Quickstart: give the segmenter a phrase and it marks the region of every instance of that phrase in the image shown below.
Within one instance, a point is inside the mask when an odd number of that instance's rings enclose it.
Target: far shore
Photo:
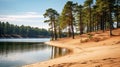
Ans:
[[[25,36],[14,34],[11,35],[7,34],[3,34],[5,35],[0,35],[0,38],[50,38],[50,36],[39,36],[41,35],[37,36]]]
[[[120,27],[119,29],[113,30],[113,34],[115,34],[115,36],[111,36],[109,35],[109,31],[105,31],[104,33],[101,31],[89,33],[93,35],[92,38],[89,38],[87,34],[86,34],[75,36],[75,39],[69,38],[62,38],[55,41],[46,42],[46,44],[59,47],[66,48],[72,51],[71,52],[71,53],[65,56],[57,58],[42,62],[40,62],[28,65],[22,66],[25,67],[120,67]]]

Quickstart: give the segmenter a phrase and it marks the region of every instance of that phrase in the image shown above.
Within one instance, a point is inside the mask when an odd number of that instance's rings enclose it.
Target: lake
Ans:
[[[68,50],[63,48],[59,48],[47,45],[42,42],[45,42],[51,40],[48,38],[34,38],[28,39],[22,38],[20,39],[0,39],[0,67],[17,67],[22,66],[28,64],[39,62],[45,61],[51,59],[59,57],[65,55],[70,51]]]

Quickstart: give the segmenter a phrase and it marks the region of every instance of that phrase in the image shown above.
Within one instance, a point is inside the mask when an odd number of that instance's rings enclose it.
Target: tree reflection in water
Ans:
[[[0,42],[0,55],[6,55],[6,56],[10,53],[19,52],[23,52],[21,53],[31,51],[41,50],[44,50],[46,48],[51,48],[49,46],[44,44],[43,46],[43,43],[29,43],[25,42],[27,43],[21,42]]]
[[[28,52],[32,51],[43,50],[47,48],[47,49],[51,49],[51,59],[59,57],[64,55],[70,52],[69,51],[69,50],[62,48],[60,48],[52,46],[52,47],[43,43],[36,43],[22,42],[0,42],[0,54],[1,56],[4,55],[6,56],[11,53],[19,52],[24,53],[22,52],[26,52],[30,51]]]
[[[69,50],[64,48],[60,48],[52,46],[52,53],[51,51],[52,55],[51,53],[51,59],[55,58],[66,55],[67,54],[70,52]]]

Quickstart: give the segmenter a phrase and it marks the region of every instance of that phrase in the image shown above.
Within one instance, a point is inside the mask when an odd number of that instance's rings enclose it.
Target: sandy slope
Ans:
[[[70,49],[72,52],[68,55],[58,58],[51,60],[50,60],[43,62],[32,64],[24,66],[25,67],[120,67],[120,29],[118,29],[113,31],[113,35],[114,34],[118,36],[114,36],[110,37],[109,35],[109,31],[107,31],[104,33],[103,33],[100,31],[96,33],[94,32],[90,33],[93,35],[92,38],[89,38],[89,36],[85,34],[84,34],[80,36],[76,36],[76,38],[75,39],[67,38],[63,38],[56,41],[53,41],[47,42],[47,44],[59,47],[62,47]]]

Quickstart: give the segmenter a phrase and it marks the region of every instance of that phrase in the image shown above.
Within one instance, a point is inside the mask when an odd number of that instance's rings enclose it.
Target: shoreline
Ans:
[[[79,66],[84,67],[108,67],[112,66],[114,67],[118,67],[120,66],[119,62],[120,63],[120,36],[115,37],[117,36],[110,37],[108,33],[104,33],[102,34],[98,34],[103,36],[102,37],[104,40],[102,40],[98,42],[94,42],[94,40],[90,40],[90,41],[84,43],[80,43],[81,38],[77,37],[74,39],[69,38],[59,39],[56,41],[54,41],[46,42],[46,44],[58,47],[69,49],[71,51],[70,54],[57,58],[45,61],[32,64],[23,66],[24,67],[40,67],[38,66],[43,67],[81,67]],[[87,38],[82,38],[82,40],[84,40]],[[105,37],[107,37],[108,35],[108,38],[105,39]],[[105,34],[105,36],[102,35]],[[101,36],[99,36],[100,38],[101,38]]]
[[[67,47],[64,47],[64,46],[59,46],[60,44],[59,45],[55,45],[56,43],[52,43],[50,40],[49,42],[44,42],[45,44],[50,45],[50,46],[59,47],[59,48],[64,48],[67,49],[69,52],[67,55],[69,55],[70,54],[73,53],[73,49]],[[58,44],[58,43],[57,44]]]

